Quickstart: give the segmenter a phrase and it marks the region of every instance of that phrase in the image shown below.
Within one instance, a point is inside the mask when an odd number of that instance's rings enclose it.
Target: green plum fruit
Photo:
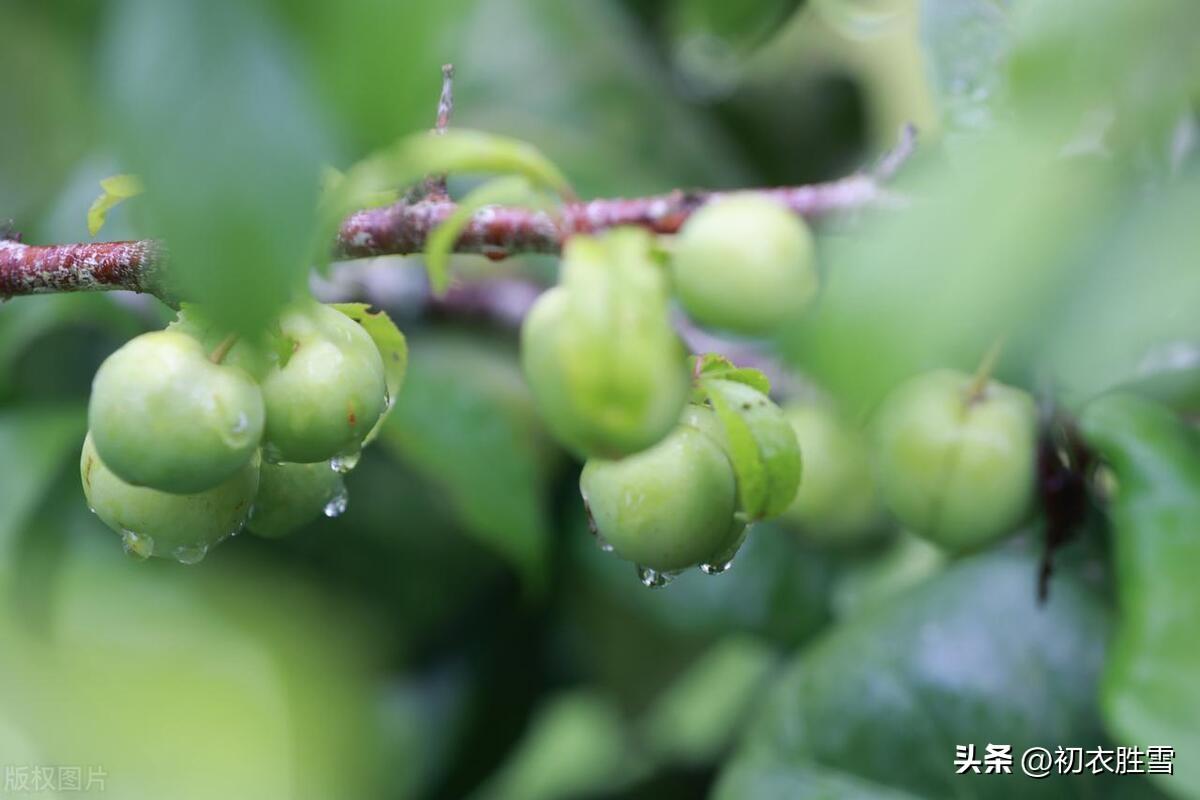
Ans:
[[[347,495],[342,475],[332,469],[327,462],[307,463],[262,464],[258,493],[250,520],[247,527],[250,532],[266,538],[279,538],[290,534],[323,514],[331,517],[339,515],[345,510]]]
[[[88,410],[89,424],[96,448],[106,464],[123,482],[167,492],[190,494],[216,486],[240,471],[259,447],[264,428],[264,403],[262,394],[252,378],[239,368],[213,363],[198,340],[173,330],[138,335],[106,359],[95,376]]]
[[[740,194],[706,204],[690,217],[678,234],[672,252],[672,272],[675,291],[688,314],[700,324],[751,335],[769,334],[805,311],[816,295],[818,282],[812,238],[804,221],[779,203],[759,194]]]
[[[385,409],[388,401],[383,361],[376,344],[360,325],[335,309],[313,302],[285,314],[278,323],[283,343],[282,356],[261,382],[266,411],[264,455],[273,462],[315,463],[336,457],[355,455]]]
[[[665,275],[649,258],[650,236],[641,230],[620,229],[601,237],[575,236],[568,241],[564,255],[562,284],[542,294],[526,318],[521,331],[521,363],[539,412],[554,438],[580,457],[618,458],[644,449],[664,438],[677,423],[690,387],[684,352],[668,318]]]
[[[691,425],[681,424],[667,437],[647,450],[615,461],[592,459],[585,464],[580,481],[581,491],[596,529],[618,556],[659,572],[669,572],[719,560],[725,564],[744,526],[734,526],[736,497],[733,470],[717,441]]]
[[[234,474],[218,485],[197,493],[189,494],[168,493],[145,487],[135,486],[123,481],[108,468],[95,447],[93,435],[89,433],[84,442],[80,465],[82,483],[88,504],[107,525],[122,536],[127,550],[140,557],[158,556],[192,564],[201,560],[212,546],[241,530],[249,517],[258,487],[260,459],[255,453]]]
[[[885,503],[899,521],[911,530],[952,551],[978,549],[1013,531],[1028,516],[1032,500],[1036,455],[1037,416],[1034,401],[1026,392],[991,381],[978,388],[973,377],[953,370],[937,370],[912,378],[895,389],[881,404],[874,427],[880,486]]]
[[[832,544],[853,544],[868,538],[879,529],[881,510],[867,437],[842,419],[835,409],[823,402],[795,403],[784,408],[784,413],[795,433],[804,461],[804,477],[791,504],[782,516],[784,520],[797,526],[805,537],[817,542]]]

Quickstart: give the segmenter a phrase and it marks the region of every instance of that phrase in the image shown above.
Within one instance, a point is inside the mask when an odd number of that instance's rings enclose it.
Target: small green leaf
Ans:
[[[394,402],[403,384],[408,362],[408,349],[405,336],[384,311],[372,311],[368,303],[337,303],[330,306],[360,324],[376,344],[384,363],[388,402],[377,424],[364,441],[364,445],[369,444],[378,436],[386,419],[394,406]]]
[[[708,398],[723,426],[726,438],[727,453],[734,468],[742,511],[751,519],[758,518],[762,514],[768,499],[768,474],[752,431],[733,403],[726,398],[722,387],[705,382]]]
[[[770,394],[770,382],[766,375],[757,369],[737,366],[729,359],[723,355],[712,353],[690,356],[690,362],[692,373],[698,379],[710,378],[727,380],[745,384],[766,395]]]
[[[340,188],[345,179],[345,173],[329,165],[322,167],[321,180],[322,204],[335,194]],[[360,208],[380,207],[390,205],[398,201],[401,194],[398,189],[393,189],[364,194],[358,198]]]
[[[486,173],[523,175],[533,186],[550,190],[565,198],[574,198],[573,193],[566,179],[556,166],[531,145],[515,139],[471,130],[455,129],[436,136],[425,132],[406,136],[393,145],[370,156],[351,167],[323,198],[320,215],[322,232],[319,254],[323,256],[326,243],[344,216],[365,205],[379,192],[412,185],[427,175],[441,173]]]
[[[555,696],[537,712],[527,732],[507,762],[478,795],[489,800],[560,800],[564,798],[615,794],[645,774],[647,765],[643,757],[633,748],[618,709],[611,700],[588,690],[580,690]]]
[[[716,759],[740,730],[750,704],[763,686],[763,681],[775,663],[775,656],[770,647],[758,639],[746,636],[730,636],[714,645],[659,696],[642,722],[645,739],[655,753],[673,761],[702,764]]]
[[[479,186],[459,202],[454,212],[437,226],[427,240],[425,261],[434,293],[440,296],[444,293],[449,284],[448,261],[458,236],[474,214],[487,206],[498,205],[519,206],[548,212],[554,208],[554,202],[542,192],[537,191],[525,175],[511,175],[494,179]]]
[[[144,187],[140,179],[136,175],[128,174],[118,174],[104,179],[100,181],[102,192],[90,206],[87,213],[87,223],[90,236],[95,236],[101,229],[106,221],[107,213],[113,208],[125,200],[144,193]]]

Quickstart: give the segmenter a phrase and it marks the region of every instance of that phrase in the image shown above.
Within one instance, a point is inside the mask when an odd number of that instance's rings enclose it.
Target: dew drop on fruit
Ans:
[[[344,485],[339,487],[338,491],[327,501],[323,508],[324,515],[329,518],[337,518],[347,510],[349,497],[348,492]]]
[[[596,532],[595,538],[597,544],[602,551],[606,553],[610,553],[614,551],[613,545],[606,540],[603,536]]]
[[[707,575],[718,575],[727,571],[733,564],[733,560],[731,559],[720,563],[701,563],[700,568],[701,572]]]
[[[132,557],[138,560],[145,560],[151,557],[154,551],[154,540],[151,536],[139,534],[131,530],[125,529],[122,533],[122,542],[124,551]]]
[[[175,547],[171,553],[172,557],[181,564],[190,565],[197,564],[205,558],[208,552],[208,547],[205,543],[195,545],[180,545]]]
[[[346,474],[353,470],[359,462],[362,451],[355,451],[339,455],[331,459],[329,463],[331,468],[336,472],[340,474]]]
[[[648,588],[660,588],[669,585],[679,573],[673,572],[660,571],[640,565],[637,565],[637,572],[641,583]]]

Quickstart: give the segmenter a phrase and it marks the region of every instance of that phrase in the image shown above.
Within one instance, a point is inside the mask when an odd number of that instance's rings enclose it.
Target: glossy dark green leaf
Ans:
[[[1113,526],[1119,610],[1118,625],[1104,680],[1102,699],[1106,722],[1114,736],[1145,746],[1158,745],[1175,748],[1174,775],[1160,777],[1162,789],[1178,797],[1200,798],[1200,682],[1200,587],[1194,577],[1200,558],[1200,438],[1195,429],[1158,403],[1131,395],[1109,395],[1086,406],[1080,421],[1083,433],[1115,472],[1115,490],[1108,507]]]
[[[804,773],[810,766],[845,774],[837,782],[878,784],[920,797],[958,797],[963,791],[975,798],[1089,798],[1120,790],[1119,797],[1135,797],[1145,786],[1132,776],[1057,776],[1035,781],[1020,774],[1019,759],[1012,775],[955,775],[955,746],[973,744],[980,754],[987,743],[1010,744],[1018,758],[1029,746],[1097,746],[1101,741],[1095,698],[1109,624],[1104,604],[1067,571],[1056,576],[1048,603],[1039,607],[1035,593],[1036,557],[1009,552],[997,552],[961,561],[931,580],[836,627],[798,656],[766,696],[743,755]],[[800,796],[841,796],[829,790]]]
[[[115,5],[105,37],[104,78],[114,139],[124,170],[137,173],[145,182],[148,232],[165,239],[170,249],[170,286],[185,298],[204,303],[224,326],[249,333],[267,324],[295,292],[304,288],[314,227],[320,164],[328,160],[330,142],[305,80],[306,71],[256,3],[233,0],[182,0],[165,4],[151,0],[123,0]]]

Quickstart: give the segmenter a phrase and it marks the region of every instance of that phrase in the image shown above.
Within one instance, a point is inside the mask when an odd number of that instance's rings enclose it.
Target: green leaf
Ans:
[[[256,334],[272,321],[297,292],[305,291],[319,186],[319,165],[330,160],[332,145],[306,79],[307,71],[258,4],[232,0],[180,0],[166,4],[150,0],[123,0],[113,3],[102,48],[105,103],[120,163],[143,179],[150,201],[145,204],[148,232],[169,242],[171,258],[168,282],[173,293],[206,306],[220,325],[243,334]]]
[[[714,389],[712,384],[705,384],[708,398],[722,424],[726,439],[726,451],[736,475],[741,509],[751,520],[760,517],[768,502],[769,476],[757,443],[749,426],[737,409],[735,404],[728,399],[719,385]]]
[[[724,770],[713,793],[714,800],[742,800],[747,797],[756,800],[919,800],[923,796],[908,793],[846,773],[812,764],[793,764],[768,758],[738,758]]]
[[[327,203],[339,191],[345,179],[345,173],[332,166],[327,165],[322,168],[321,183],[321,203]],[[400,189],[391,189],[363,195],[359,197],[359,207],[366,208],[386,206],[397,202],[401,196]]]
[[[644,740],[655,754],[671,761],[700,764],[712,761],[728,746],[743,724],[751,702],[762,688],[763,681],[776,662],[772,649],[758,639],[742,636],[731,636],[717,643],[706,652],[668,688],[658,696],[641,723]]]
[[[720,378],[703,378],[700,383],[699,391],[706,395],[722,424],[726,453],[734,468],[741,504],[739,510],[751,522],[777,516],[792,503],[798,487],[802,467],[800,449],[793,429],[776,406],[752,385]]]
[[[557,800],[619,791],[645,773],[647,764],[632,747],[616,706],[604,697],[582,690],[552,697],[536,714],[527,732],[505,764],[477,796],[481,800]]]
[[[375,427],[364,440],[364,446],[373,441],[380,433],[387,418],[393,410],[395,400],[403,386],[408,364],[408,348],[406,338],[385,311],[372,311],[370,305],[365,303],[336,303],[331,306],[362,326],[375,343],[383,360],[388,401],[384,411]]]
[[[727,357],[713,353],[708,353],[701,355],[692,355],[689,360],[692,374],[698,381],[707,378],[727,380],[745,384],[765,395],[770,394],[770,382],[766,375],[757,369],[737,366]]]
[[[10,556],[9,547],[51,487],[70,454],[75,454],[76,460],[86,427],[86,412],[78,406],[43,408],[29,406],[0,412],[0,498],[0,562]]]
[[[512,138],[464,129],[451,129],[437,136],[424,132],[406,136],[392,145],[358,162],[348,169],[343,180],[337,183],[322,203],[321,220],[326,236],[318,241],[325,243],[345,215],[361,207],[379,191],[414,184],[428,174],[496,173],[525,176],[533,186],[551,190],[566,198],[574,196],[567,181],[556,166],[531,145]]]
[[[467,532],[511,564],[535,593],[544,587],[550,532],[546,516],[544,474],[552,451],[545,440],[514,355],[509,348],[453,337],[424,339],[413,343],[406,389],[396,396],[395,411],[381,432],[380,442],[445,488]]]
[[[459,235],[474,214],[484,208],[494,205],[516,206],[545,211],[552,211],[556,205],[545,194],[536,190],[528,178],[522,174],[497,178],[480,185],[459,202],[454,212],[440,223],[433,231],[427,240],[424,260],[434,293],[441,296],[449,285],[448,263],[450,255]]]
[[[1163,745],[1176,748],[1175,774],[1161,777],[1161,788],[1181,797],[1200,798],[1200,734],[1195,723],[1200,716],[1200,636],[1200,588],[1195,579],[1195,568],[1200,562],[1200,540],[1195,533],[1200,514],[1200,435],[1186,422],[1156,402],[1131,395],[1109,395],[1086,406],[1079,421],[1085,437],[1115,472],[1115,490],[1108,507],[1113,529],[1118,604],[1121,612],[1100,695],[1106,723],[1115,737],[1142,745]]]
[[[877,784],[921,797],[955,797],[967,790],[976,799],[1134,797],[1148,788],[1134,776],[1054,775],[1035,781],[1022,774],[1017,760],[1012,775],[957,775],[953,764],[956,745],[974,744],[980,756],[987,743],[1011,744],[1016,760],[1030,746],[1096,746],[1104,741],[1096,718],[1095,697],[1109,624],[1104,605],[1071,570],[1057,572],[1047,604],[1039,605],[1035,594],[1036,555],[996,552],[960,561],[929,581],[835,627],[795,658],[763,699],[757,720],[748,734],[743,755],[804,775],[810,768],[842,774],[847,785]]]
[[[108,211],[127,199],[137,196],[144,192],[144,187],[141,181],[136,175],[126,174],[118,174],[104,179],[100,181],[102,192],[90,206],[87,215],[87,223],[90,236],[95,236],[102,228],[106,220]]]

